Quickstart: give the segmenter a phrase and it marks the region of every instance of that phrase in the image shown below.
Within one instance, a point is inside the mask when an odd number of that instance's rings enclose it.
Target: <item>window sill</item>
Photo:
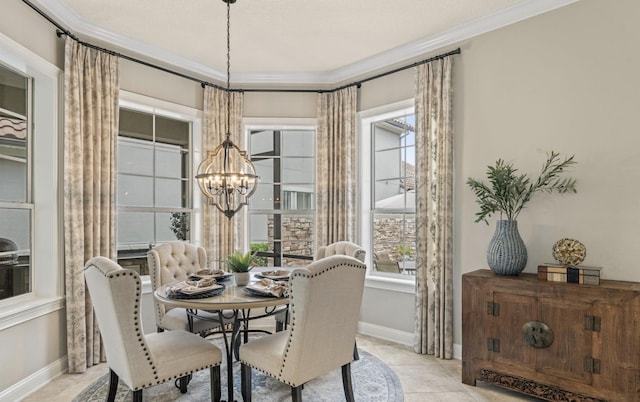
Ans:
[[[408,279],[400,278],[396,276],[387,276],[368,274],[365,280],[365,287],[385,290],[402,293],[415,294],[415,277],[411,275]]]
[[[65,308],[65,297],[45,298],[38,298],[34,296],[0,307],[0,331],[23,323]]]

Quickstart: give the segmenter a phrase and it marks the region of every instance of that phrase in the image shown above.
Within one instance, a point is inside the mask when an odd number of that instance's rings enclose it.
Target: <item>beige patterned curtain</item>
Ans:
[[[453,153],[452,102],[451,80],[452,70],[452,57],[451,56],[418,66],[417,73],[415,102],[416,106],[416,158],[417,162],[416,177],[416,219],[417,235],[416,312],[414,346],[415,353],[431,354],[441,358],[450,359],[453,355],[453,339],[452,224]]]
[[[118,59],[114,56],[86,47],[67,37],[65,49],[65,73],[64,180],[64,248],[68,360],[70,373],[83,373],[87,367],[106,360],[101,344],[100,333],[93,312],[93,305],[86,290],[83,269],[86,261],[96,255],[116,259],[116,199],[115,186],[116,170],[115,157],[118,128],[118,108],[119,86]]]
[[[343,240],[356,241],[356,141],[356,132],[355,128],[357,89],[354,85],[343,90],[318,94],[318,107],[316,171],[317,182],[316,229],[316,245],[320,246]]]
[[[202,194],[203,210],[203,246],[207,252],[209,262],[219,261],[235,250],[242,244],[240,240],[241,232],[244,222],[244,214],[242,210],[229,219],[214,206],[208,204],[208,199]],[[206,152],[214,150],[226,138],[227,128],[227,92],[207,85],[204,91],[204,105],[202,151],[202,158],[206,158]],[[243,93],[239,92],[231,92],[231,140],[242,150],[246,150],[244,135],[242,131]]]

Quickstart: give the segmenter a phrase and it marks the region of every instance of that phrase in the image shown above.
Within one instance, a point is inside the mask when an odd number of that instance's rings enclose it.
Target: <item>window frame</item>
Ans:
[[[415,276],[404,275],[408,277],[403,279],[402,275],[373,271],[372,231],[373,227],[372,190],[372,156],[374,151],[371,126],[374,122],[390,118],[402,114],[415,113],[415,106],[413,98],[357,112],[357,131],[359,135],[358,142],[360,151],[359,160],[359,192],[364,195],[360,198],[360,229],[361,239],[367,243],[363,246],[368,250],[366,257],[367,271],[365,282],[365,287],[415,294]]]
[[[62,157],[62,109],[60,100],[62,91],[62,72],[59,68],[0,33],[0,58],[3,64],[31,79],[31,96],[29,130],[30,149],[28,155],[32,164],[28,176],[29,188],[27,192],[29,205],[32,209],[31,230],[31,292],[6,299],[0,301],[0,331],[64,308],[64,272],[62,240],[61,232],[62,228],[61,214],[63,201]]]
[[[190,140],[191,146],[189,161],[188,186],[188,193],[192,206],[183,208],[191,213],[190,225],[190,244],[201,245],[201,228],[199,224],[201,220],[201,199],[198,186],[194,184],[194,176],[201,158],[202,126],[202,111],[194,108],[127,91],[120,90],[119,108],[140,112],[182,121],[189,122],[191,126]],[[144,210],[159,211],[178,208],[152,207],[122,207],[125,211],[140,211]],[[143,287],[143,293],[151,292],[150,275],[140,275]],[[121,211],[119,204],[116,210]]]
[[[251,155],[250,142],[250,132],[258,130],[289,131],[287,130],[308,130],[314,132],[314,139],[317,134],[317,119],[313,118],[243,118],[243,133],[247,146],[248,154]],[[251,211],[256,211],[256,213],[270,213],[274,210],[258,209],[251,210],[249,205],[246,210],[243,234],[243,243],[246,250],[250,250],[250,219]],[[313,225],[316,226],[316,202],[314,202],[314,208],[309,211],[313,216]],[[281,210],[283,215],[292,214],[296,213],[296,210]],[[315,257],[318,245],[314,242],[311,259]],[[316,195],[317,187],[317,180],[314,176],[314,196]],[[315,162],[317,155],[314,142],[314,174],[315,176]]]

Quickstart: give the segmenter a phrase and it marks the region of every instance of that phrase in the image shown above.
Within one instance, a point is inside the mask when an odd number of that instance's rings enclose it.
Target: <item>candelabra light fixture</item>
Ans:
[[[221,0],[227,4],[227,83],[226,90],[227,104],[226,139],[212,151],[208,151],[206,157],[199,166],[196,179],[202,192],[208,199],[209,204],[214,205],[230,219],[244,206],[248,204],[249,197],[256,191],[259,178],[256,174],[255,167],[247,155],[246,151],[241,150],[231,139],[231,127],[230,122],[231,116],[230,61],[230,5],[237,0]]]

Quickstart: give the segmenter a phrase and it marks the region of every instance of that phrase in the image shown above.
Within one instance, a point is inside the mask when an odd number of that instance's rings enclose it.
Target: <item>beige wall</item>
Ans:
[[[587,246],[586,265],[600,265],[604,267],[602,274],[607,279],[640,281],[640,274],[633,251],[640,241],[640,214],[637,207],[640,193],[636,184],[640,179],[640,138],[636,119],[640,98],[640,53],[632,38],[640,38],[640,25],[636,22],[640,11],[640,2],[633,0],[607,2],[600,0],[583,0],[570,6],[484,35],[464,43],[455,67],[455,203],[454,207],[456,308],[456,342],[460,343],[460,273],[486,267],[485,251],[495,226],[473,223],[477,208],[471,192],[464,183],[468,177],[483,177],[487,165],[499,158],[514,162],[524,172],[538,172],[548,150],[554,150],[566,155],[575,154],[578,163],[572,174],[577,180],[578,194],[562,196],[541,194],[531,202],[518,219],[521,234],[528,248],[529,258],[526,272],[535,272],[537,264],[552,261],[551,246],[562,237],[578,238]]]
[[[588,249],[586,264],[604,266],[604,278],[640,281],[640,271],[633,253],[640,240],[640,214],[637,209],[640,177],[640,137],[636,120],[640,103],[640,51],[633,41],[640,36],[640,26],[636,20],[640,12],[640,2],[633,0],[582,0],[574,4],[501,29],[461,43],[462,55],[455,56],[454,91],[455,160],[454,219],[455,343],[461,343],[460,278],[462,273],[486,267],[485,251],[495,226],[473,223],[477,209],[471,192],[465,184],[467,177],[483,177],[487,165],[499,158],[514,162],[523,172],[537,172],[548,151],[553,150],[566,154],[575,154],[578,162],[573,174],[578,180],[578,194],[563,196],[542,195],[533,200],[519,219],[520,230],[529,251],[528,272],[534,272],[537,264],[551,260],[551,245],[561,237],[573,237],[582,241]],[[3,0],[3,33],[61,67],[61,41],[56,38],[53,29],[19,0]],[[122,63],[122,89],[200,108],[202,94],[198,84]],[[246,115],[252,117],[315,117],[315,94],[266,94],[248,93],[245,102]],[[389,325],[401,331],[411,331],[413,327],[410,311],[399,323],[393,310],[412,309],[412,296],[370,289],[365,296],[363,318],[377,325]],[[360,92],[360,111],[413,96],[413,73],[406,72],[362,85]],[[63,325],[53,325],[45,332],[32,333],[35,323],[0,333],[0,344],[7,345],[24,333],[38,340],[53,339],[45,361],[64,355]],[[29,346],[11,348],[10,362],[22,361]],[[32,374],[34,368],[21,367],[12,378]]]

